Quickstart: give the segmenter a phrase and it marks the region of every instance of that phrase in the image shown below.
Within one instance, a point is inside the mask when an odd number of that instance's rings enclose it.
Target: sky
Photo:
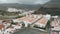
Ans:
[[[51,0],[0,0],[0,3],[15,3],[26,4],[43,4]]]

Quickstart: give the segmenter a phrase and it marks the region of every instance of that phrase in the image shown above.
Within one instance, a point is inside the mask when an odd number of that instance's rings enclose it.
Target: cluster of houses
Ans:
[[[22,26],[21,23],[17,23],[16,25],[12,24],[10,23],[12,22],[2,19],[4,20],[0,20],[1,21],[0,24],[0,34],[11,34],[15,32],[20,29],[21,29]]]
[[[15,23],[19,22],[17,23],[22,23],[22,21],[25,25],[25,27],[28,27],[30,25],[32,27],[37,26],[38,27],[45,28],[48,22],[51,18],[51,15],[38,15],[30,14],[32,15],[27,15],[21,18],[13,19],[14,24]]]
[[[40,14],[40,15],[30,14],[30,15],[27,15],[21,18],[13,19],[13,22],[17,23],[16,22],[19,22],[22,23],[23,22],[25,24],[25,27],[29,27],[29,24],[31,28],[38,28],[39,30],[41,30],[41,31],[46,31],[44,29],[46,26],[49,25],[49,24],[46,23],[51,23],[52,28],[51,28],[51,34],[53,34],[54,33],[57,34],[57,32],[55,32],[55,31],[60,31],[60,18],[58,16],[52,16],[47,14],[46,15],[42,15]],[[51,19],[52,19],[52,20]],[[50,22],[49,22],[50,21]],[[54,32],[53,32],[54,31]]]
[[[11,22],[4,19],[2,20],[0,20],[1,25],[0,23],[0,34],[10,34],[15,32],[21,29],[23,26],[22,24],[24,23],[25,24],[24,27],[28,27],[30,24],[30,27],[35,27],[33,26],[37,25],[37,27],[45,28],[47,24],[48,20],[50,20],[51,16],[52,15],[38,15],[30,14],[32,15],[27,15],[21,18],[13,19],[12,18],[13,23],[17,23],[15,24],[11,24]]]
[[[19,12],[20,10],[20,12],[24,11],[24,10],[13,8],[8,8],[7,11],[10,12]]]
[[[15,23],[17,24],[12,24],[12,22],[9,21],[4,19],[0,19],[0,34],[11,34],[15,32],[20,30],[21,29],[22,29],[24,23],[24,27],[28,27],[41,29],[41,31],[43,31],[47,24],[48,23],[50,23],[48,22],[52,19],[50,18],[57,18],[59,16],[52,16],[48,14],[45,15],[39,14],[40,15],[36,14],[31,14],[35,12],[34,11],[27,11],[29,12],[25,12],[21,14],[18,15],[26,15],[20,18],[18,18],[12,19],[13,23]],[[23,10],[18,10],[14,8],[8,8],[7,12],[8,11],[11,12],[9,11],[14,12],[17,11],[15,12],[21,11]],[[55,19],[56,20],[52,21],[54,23],[53,26],[55,26],[55,25],[55,21],[57,23],[57,20]],[[53,31],[54,29],[55,28],[52,29]],[[59,22],[59,21],[58,20],[58,22]],[[57,25],[58,24],[56,24],[56,25]],[[56,30],[57,29],[55,29],[55,30]]]
[[[22,13],[27,12],[33,12],[35,10],[31,10],[25,9],[27,10],[21,9],[13,8],[9,8],[5,11],[12,12],[10,13],[14,12],[18,12]]]
[[[51,34],[55,34],[59,33],[60,34],[60,18],[56,18],[52,21],[51,26],[54,28],[51,28],[52,32]]]

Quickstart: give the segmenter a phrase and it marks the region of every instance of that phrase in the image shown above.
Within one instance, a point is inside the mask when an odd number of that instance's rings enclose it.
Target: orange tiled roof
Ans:
[[[19,18],[17,19],[22,20],[28,18],[28,16],[24,16],[26,17]]]
[[[32,23],[32,22],[36,20],[36,18],[32,18],[28,20],[28,21]]]
[[[38,21],[38,23],[45,24],[45,22],[48,20],[46,18],[42,18],[42,19]]]
[[[0,29],[2,29],[4,26],[5,25],[0,25]]]

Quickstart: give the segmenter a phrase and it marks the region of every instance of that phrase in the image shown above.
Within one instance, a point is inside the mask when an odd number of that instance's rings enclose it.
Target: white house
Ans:
[[[14,8],[8,8],[7,11],[10,12],[18,12],[18,9]]]

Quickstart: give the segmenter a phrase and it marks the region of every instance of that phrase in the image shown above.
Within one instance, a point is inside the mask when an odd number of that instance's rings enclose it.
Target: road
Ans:
[[[14,33],[15,34],[48,34],[48,32],[43,32],[35,29],[34,31],[32,28],[25,28],[23,29],[22,29]]]

